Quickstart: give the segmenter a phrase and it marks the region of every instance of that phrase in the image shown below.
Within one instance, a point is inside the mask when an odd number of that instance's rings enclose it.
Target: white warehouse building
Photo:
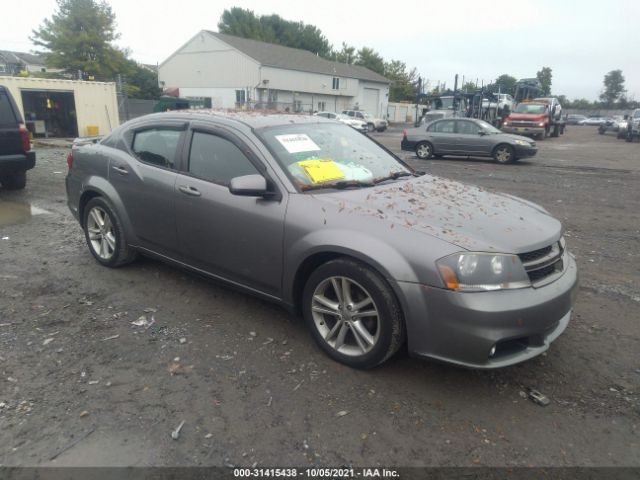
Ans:
[[[293,111],[328,111],[339,112],[346,109],[359,109],[376,116],[386,116],[390,81],[384,77],[364,67],[329,61],[305,50],[291,48],[219,33],[202,30],[159,66],[158,75],[160,86],[166,89],[176,89],[180,97],[195,100],[206,107],[217,108],[263,108]]]

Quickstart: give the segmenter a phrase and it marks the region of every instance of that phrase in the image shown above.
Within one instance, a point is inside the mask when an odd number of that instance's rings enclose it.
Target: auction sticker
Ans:
[[[293,154],[302,152],[317,151],[321,150],[319,146],[315,144],[309,136],[305,134],[289,134],[285,135],[276,135],[275,137],[289,153]]]

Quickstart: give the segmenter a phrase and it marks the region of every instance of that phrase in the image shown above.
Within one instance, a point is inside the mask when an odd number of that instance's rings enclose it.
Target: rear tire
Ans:
[[[364,264],[347,258],[338,258],[322,265],[313,272],[306,283],[303,296],[303,312],[305,321],[310,330],[315,341],[331,358],[350,367],[364,369],[375,367],[394,355],[405,341],[405,330],[402,312],[393,291],[379,274]]]
[[[86,241],[90,251],[94,257],[101,265],[113,268],[125,265],[135,260],[138,253],[128,246],[121,222],[110,203],[102,197],[95,197],[88,202],[84,209],[83,222]]]
[[[10,190],[17,190],[24,189],[26,185],[26,171],[22,171],[16,172],[10,174],[6,174],[0,177],[0,182],[5,189]]]
[[[415,150],[417,157],[422,160],[427,160],[433,156],[433,145],[428,142],[421,142],[416,145]]]

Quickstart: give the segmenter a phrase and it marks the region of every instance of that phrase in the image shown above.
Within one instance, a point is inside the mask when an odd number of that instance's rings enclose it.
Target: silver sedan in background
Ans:
[[[457,156],[491,157],[499,163],[511,163],[519,159],[536,155],[537,151],[536,142],[527,137],[502,132],[485,121],[469,118],[444,118],[418,127],[405,130],[401,144],[401,150],[415,152],[418,158],[425,160],[432,157],[441,158],[446,155]]]

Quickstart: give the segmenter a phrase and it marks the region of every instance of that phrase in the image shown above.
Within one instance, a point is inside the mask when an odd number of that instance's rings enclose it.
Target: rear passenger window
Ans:
[[[454,122],[455,121],[451,120],[444,121],[438,122],[434,124],[429,127],[429,131],[433,132],[444,133],[454,133]]]
[[[189,172],[195,176],[219,184],[228,185],[232,178],[240,176],[259,173],[256,168],[242,151],[233,143],[221,137],[210,134],[195,132],[192,140],[189,158]]]
[[[178,130],[162,129],[152,129],[138,132],[135,135],[132,148],[137,157],[144,162],[170,169],[175,168],[175,161],[177,148],[182,131]]]

